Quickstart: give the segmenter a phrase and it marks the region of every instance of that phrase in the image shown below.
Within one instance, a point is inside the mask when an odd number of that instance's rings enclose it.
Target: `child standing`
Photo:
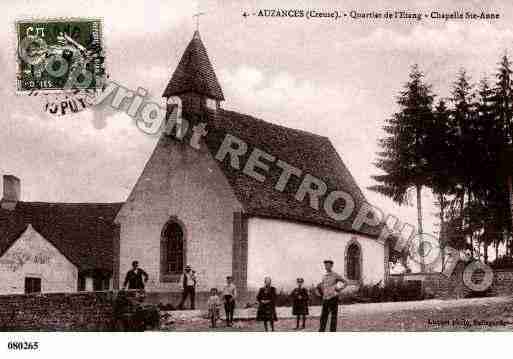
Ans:
[[[227,327],[231,327],[233,324],[233,318],[235,306],[235,300],[237,295],[237,291],[236,287],[233,283],[233,279],[232,276],[226,276],[226,285],[223,289],[222,294],[223,298],[226,317],[226,323]]]
[[[304,279],[299,277],[297,280],[297,287],[292,291],[291,296],[292,302],[293,304],[292,309],[293,315],[295,315],[297,320],[297,324],[296,329],[300,329],[300,321],[302,318],[302,328],[305,328],[306,317],[309,313],[308,303],[309,301],[309,295],[307,289],[303,287]]]
[[[259,304],[257,312],[257,321],[263,321],[264,325],[265,331],[268,331],[268,323],[270,324],[272,332],[274,329],[274,323],[277,319],[276,310],[276,301],[277,293],[275,287],[271,286],[271,277],[265,277],[264,282],[264,287],[260,288],[257,296],[257,300]]]
[[[219,317],[220,299],[216,288],[212,288],[210,291],[210,296],[207,302],[208,310],[208,315],[211,321],[211,328],[216,328],[216,324]]]

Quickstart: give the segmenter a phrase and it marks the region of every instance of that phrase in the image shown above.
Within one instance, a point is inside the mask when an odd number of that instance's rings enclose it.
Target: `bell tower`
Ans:
[[[204,112],[206,108],[213,110],[219,109],[223,100],[224,102],[224,96],[209,58],[205,47],[202,41],[198,30],[196,30],[168,84],[162,96],[166,99],[166,103],[170,104],[169,98],[173,96],[178,96],[182,101],[182,115],[200,114]],[[168,113],[173,107],[168,105]]]

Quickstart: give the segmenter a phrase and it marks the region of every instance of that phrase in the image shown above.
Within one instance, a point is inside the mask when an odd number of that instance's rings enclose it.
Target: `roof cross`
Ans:
[[[199,18],[201,15],[205,15],[207,13],[203,12],[197,12],[197,13],[192,16],[195,17],[196,17],[196,31],[199,31]]]

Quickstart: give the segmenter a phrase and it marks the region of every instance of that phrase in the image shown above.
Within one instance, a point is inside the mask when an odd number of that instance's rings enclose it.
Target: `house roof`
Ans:
[[[113,240],[115,233],[114,218],[121,207],[122,203],[54,203],[32,202],[18,202],[14,210],[10,211],[0,208],[0,256],[4,254],[7,250],[20,236],[26,229],[29,224],[40,234],[53,245],[81,271],[96,270],[112,271],[113,255]]]
[[[216,154],[227,134],[238,137],[248,145],[248,150],[241,160],[244,165],[254,147],[262,150],[281,160],[302,170],[301,178],[292,176],[284,191],[277,191],[274,187],[282,171],[278,166],[271,164],[270,169],[266,174],[266,180],[262,183],[243,173],[242,169],[234,169],[227,158],[219,164],[239,200],[247,213],[251,215],[291,220],[316,224],[375,237],[379,235],[381,227],[364,225],[359,231],[352,230],[352,224],[359,210],[366,200],[355,180],[328,138],[307,132],[277,125],[240,113],[220,109],[207,112],[208,124],[207,144],[211,153]],[[307,173],[320,179],[327,184],[328,192],[336,190],[344,191],[351,195],[355,203],[353,214],[346,221],[336,221],[326,215],[323,209],[317,210],[310,207],[308,198],[301,202],[294,198],[303,176]],[[335,210],[341,210],[337,205],[344,206],[343,200],[335,203]]]
[[[191,92],[205,96],[220,101],[224,100],[224,96],[209,58],[205,47],[202,42],[197,30],[186,49],[163,94],[163,98]]]

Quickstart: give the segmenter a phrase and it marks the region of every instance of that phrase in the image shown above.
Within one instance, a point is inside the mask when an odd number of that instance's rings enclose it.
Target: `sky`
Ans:
[[[19,18],[102,17],[104,25],[103,41],[106,51],[106,67],[111,79],[131,89],[142,87],[149,90],[149,96],[158,101],[195,29],[194,13],[201,10],[200,33],[225,95],[224,108],[249,114],[267,121],[329,137],[365,194],[369,202],[411,224],[416,225],[416,207],[400,206],[366,188],[374,184],[371,176],[379,173],[374,164],[384,121],[398,110],[395,101],[407,78],[410,66],[417,62],[439,98],[446,97],[459,70],[464,67],[475,82],[484,76],[492,78],[501,56],[513,50],[513,5],[497,1],[415,1],[368,1],[362,6],[360,1],[280,1],[280,9],[329,9],[366,11],[403,10],[428,12],[476,11],[486,10],[501,14],[500,20],[482,21],[402,20],[398,21],[306,19],[243,17],[243,12],[253,13],[261,9],[276,9],[274,1],[74,1],[32,1],[0,2],[0,22],[5,28],[0,33],[0,76],[4,81],[1,91],[0,174],[14,174],[22,180],[22,200],[58,202],[114,202],[126,199],[156,144],[157,137],[143,134],[125,113],[101,107],[62,117],[51,116],[43,111],[45,101],[41,96],[29,97],[16,95],[16,38],[14,22]],[[436,209],[431,195],[427,191],[423,196],[426,232],[437,232]]]

